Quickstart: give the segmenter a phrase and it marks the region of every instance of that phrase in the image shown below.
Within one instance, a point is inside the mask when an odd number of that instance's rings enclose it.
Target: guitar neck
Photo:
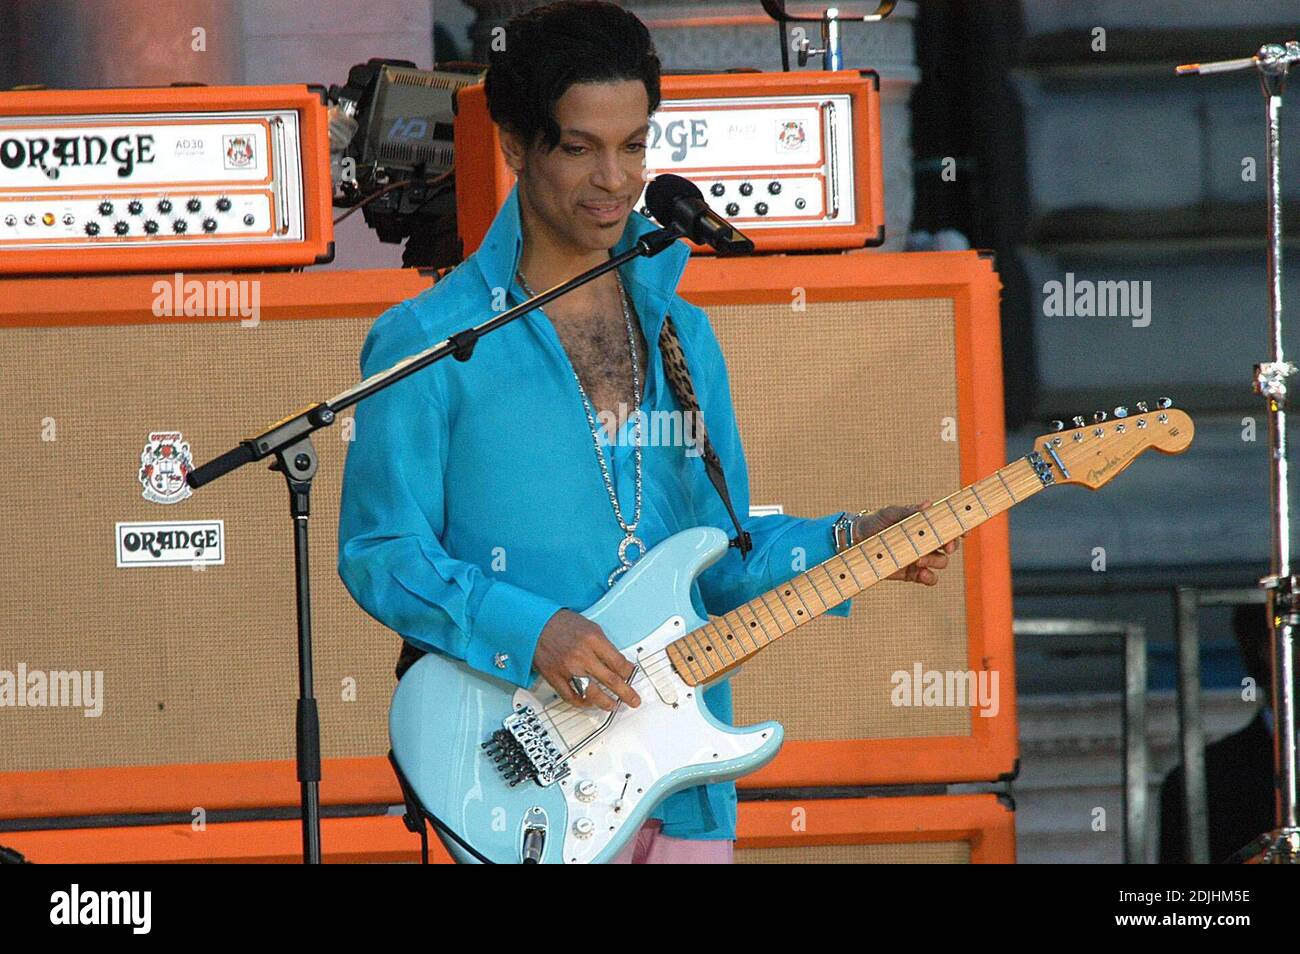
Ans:
[[[939,548],[1039,492],[1046,484],[1038,472],[1043,466],[1036,453],[1008,464],[989,476],[841,552],[822,563],[674,641],[666,649],[677,673],[690,685],[702,685],[736,667],[778,639]]]

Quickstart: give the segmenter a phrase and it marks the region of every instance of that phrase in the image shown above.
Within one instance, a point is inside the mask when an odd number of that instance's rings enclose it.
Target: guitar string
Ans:
[[[580,720],[583,721],[590,721],[594,720],[597,722],[603,721],[606,717],[601,714],[607,710],[592,709],[587,707],[581,707],[575,706],[562,699],[560,699],[555,702],[543,708],[542,712],[546,714],[551,723],[563,737],[565,728],[571,726]],[[668,659],[666,649],[642,658],[641,664],[640,675],[634,678],[631,684],[632,688],[636,689],[641,680],[641,675],[644,675],[647,680],[650,681],[653,689],[653,676],[657,675],[666,668],[672,668],[672,662]],[[883,539],[883,535],[891,529],[898,528],[904,531],[904,535],[906,539],[906,530],[910,529],[905,526],[907,522],[915,517],[922,517],[922,523],[931,524],[930,520],[925,517],[932,511],[939,511],[939,505],[947,502],[953,498],[958,496],[962,493],[972,489],[977,485],[972,485],[969,487],[965,488],[935,502],[931,507],[917,513],[901,520],[872,536],[879,536]],[[1026,475],[1013,477],[1013,481],[1017,490],[1032,490],[1041,483],[1036,476],[1037,475]],[[1025,499],[1024,495],[1012,493],[1013,498],[1013,504]],[[953,538],[949,538],[949,541],[940,542],[937,546],[927,551],[927,554],[943,546]],[[772,616],[774,621],[780,630],[781,626],[779,619],[769,610],[768,613]],[[975,482],[977,484],[986,482],[999,474],[995,473],[982,481]],[[752,613],[759,622],[761,627],[762,622],[757,613],[751,609]],[[913,560],[899,569],[904,569],[913,564],[917,561]],[[719,617],[712,621],[713,625],[717,625],[717,620],[725,619],[725,613],[723,617]],[[813,587],[813,593],[819,593],[814,582]],[[797,626],[810,620],[804,620],[795,624]],[[692,631],[692,633],[699,633],[701,628]],[[750,652],[746,652],[741,658],[751,654]],[[846,600],[841,600],[834,605],[838,605]],[[992,514],[984,519],[992,519]],[[918,560],[926,553],[915,558]],[[812,571],[809,571],[803,576],[807,576]],[[776,637],[769,637],[769,642]],[[748,601],[750,602],[742,605],[748,605],[754,601]],[[756,647],[755,652],[759,649],[764,647]],[[553,711],[559,715],[552,715]],[[1009,482],[1008,487],[1013,486]],[[766,628],[763,633],[766,635]],[[784,632],[777,634],[784,635]],[[680,639],[685,638],[685,636],[678,638]],[[602,688],[597,691],[604,691]],[[863,545],[867,542],[863,540]],[[1005,475],[1002,479],[1005,481]],[[687,636],[692,635],[689,632]],[[1004,510],[998,512],[1006,512]],[[960,526],[960,519],[958,523]]]

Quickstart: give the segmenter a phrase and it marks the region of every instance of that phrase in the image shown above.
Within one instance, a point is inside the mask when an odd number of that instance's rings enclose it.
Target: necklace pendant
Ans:
[[[620,543],[618,549],[618,554],[621,565],[614,570],[608,578],[607,585],[612,587],[618,577],[632,567],[633,563],[645,554],[645,543],[640,539],[630,532]],[[636,546],[636,556],[630,559],[627,554],[628,548]]]
[[[618,553],[620,561],[624,566],[624,568],[630,567],[635,560],[640,558],[644,554],[645,546],[643,542],[631,532],[620,542],[618,549]],[[630,546],[635,546],[637,550],[636,556],[631,559],[627,558],[627,551]]]

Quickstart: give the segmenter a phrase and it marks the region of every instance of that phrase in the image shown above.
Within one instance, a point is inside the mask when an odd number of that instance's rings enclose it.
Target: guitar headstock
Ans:
[[[1053,431],[1037,438],[1034,449],[1044,464],[1049,465],[1055,483],[1074,483],[1097,489],[1110,481],[1142,453],[1151,448],[1166,454],[1181,454],[1191,443],[1194,433],[1193,421],[1187,413],[1173,408],[1169,398],[1160,398],[1153,410],[1144,402],[1138,402],[1135,414],[1124,407],[1117,407],[1111,412],[1096,412],[1088,423],[1083,417],[1074,417],[1068,429],[1063,421],[1053,421]]]

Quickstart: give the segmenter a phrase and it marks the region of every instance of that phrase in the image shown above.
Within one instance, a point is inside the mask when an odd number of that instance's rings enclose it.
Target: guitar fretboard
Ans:
[[[1044,485],[1027,458],[1020,458],[971,485],[871,537],[676,640],[667,647],[668,656],[680,676],[690,685],[702,685],[734,668],[777,639],[821,615],[1043,489]]]

